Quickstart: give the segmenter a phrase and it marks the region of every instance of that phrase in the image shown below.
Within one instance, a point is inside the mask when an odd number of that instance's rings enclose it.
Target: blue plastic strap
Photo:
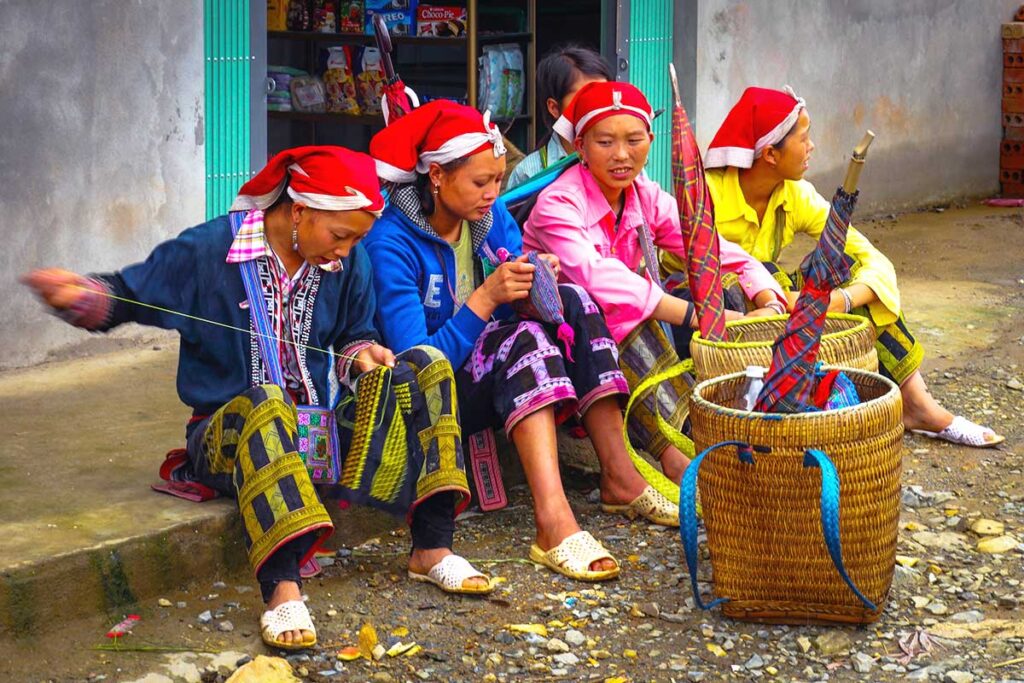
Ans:
[[[705,449],[692,461],[685,471],[680,488],[680,535],[684,548],[686,561],[695,602],[700,609],[708,610],[730,599],[726,597],[714,599],[706,605],[702,600],[698,591],[697,576],[698,553],[696,495],[699,468],[705,457],[718,448],[726,446],[735,446],[739,449],[741,461],[753,464],[753,458],[749,444],[741,441],[724,441]]]
[[[875,610],[877,606],[860,592],[847,573],[842,557],[842,552],[839,519],[840,485],[837,471],[833,463],[823,451],[815,449],[806,449],[803,463],[804,467],[818,467],[821,472],[821,490],[820,509],[822,529],[828,550],[835,567],[846,584],[868,609]]]

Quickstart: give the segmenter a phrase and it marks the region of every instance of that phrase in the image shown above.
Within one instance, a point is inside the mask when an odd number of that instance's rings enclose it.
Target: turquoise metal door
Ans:
[[[207,219],[226,213],[238,189],[251,175],[251,133],[254,54],[252,48],[250,9],[251,0],[204,0],[205,122],[206,208]]]
[[[655,137],[648,160],[647,174],[665,189],[671,192],[671,111],[672,101],[668,70],[668,65],[673,59],[674,4],[672,0],[634,0],[629,3],[628,42],[628,80],[644,92],[654,110],[665,109],[664,113],[655,120],[653,130]]]

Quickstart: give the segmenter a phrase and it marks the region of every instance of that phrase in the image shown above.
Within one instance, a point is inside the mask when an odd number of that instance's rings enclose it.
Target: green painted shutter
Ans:
[[[655,136],[646,170],[649,176],[667,190],[671,192],[671,89],[667,68],[673,57],[673,0],[633,0],[630,4],[629,49],[630,81],[644,92],[655,111],[664,108],[665,112],[654,121],[654,131]]]
[[[206,216],[210,218],[226,213],[239,187],[250,178],[250,65],[252,58],[250,40],[250,0],[204,0],[205,116]]]

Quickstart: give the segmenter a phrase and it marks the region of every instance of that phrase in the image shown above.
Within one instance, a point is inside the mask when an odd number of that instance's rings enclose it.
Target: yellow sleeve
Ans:
[[[851,226],[848,232],[845,252],[854,259],[850,284],[865,284],[876,294],[877,300],[867,304],[870,314],[876,326],[884,326],[892,323],[898,318],[901,308],[895,268],[889,259],[870,243],[868,238]],[[794,232],[804,232],[815,239],[819,238],[829,215],[831,204],[815,190],[809,182],[802,181],[798,184],[799,192],[795,193],[796,205],[793,214]]]

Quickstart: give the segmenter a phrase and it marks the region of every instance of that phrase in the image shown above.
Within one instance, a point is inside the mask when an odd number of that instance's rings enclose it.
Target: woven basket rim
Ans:
[[[879,397],[850,406],[826,411],[816,411],[800,413],[767,413],[741,410],[717,404],[705,399],[702,394],[703,390],[714,384],[745,376],[745,370],[720,376],[702,381],[693,387],[691,395],[691,402],[726,415],[749,419],[757,417],[771,421],[805,419],[819,419],[824,416],[829,416],[853,410],[860,409],[892,400],[892,395],[900,391],[898,386],[891,380],[878,373],[842,366],[822,365],[823,370],[840,370],[849,375],[867,376],[887,386],[888,390]]]
[[[828,313],[826,318],[852,322],[856,323],[849,328],[824,334],[823,339],[835,340],[860,333],[869,326],[870,322],[866,317],[854,314],[838,313]],[[691,343],[711,348],[737,349],[744,348],[762,348],[766,345],[770,346],[773,342],[763,341],[744,342],[722,341],[710,341],[702,338],[699,331],[695,331],[691,338]],[[753,318],[746,318],[730,321],[725,323],[727,330],[745,325],[750,325],[768,321],[783,321],[788,320],[790,315],[781,315],[761,316]]]

